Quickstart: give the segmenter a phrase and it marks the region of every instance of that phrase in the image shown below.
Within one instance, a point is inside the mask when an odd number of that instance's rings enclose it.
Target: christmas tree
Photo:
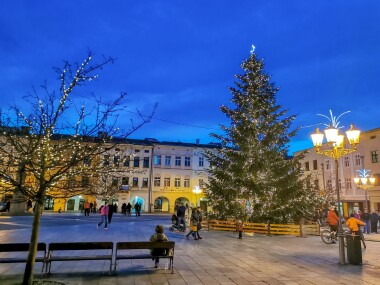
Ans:
[[[213,151],[207,151],[207,157],[210,162],[208,190],[208,196],[210,204],[219,218],[232,217],[254,222],[261,222],[282,223],[312,217],[314,208],[319,206],[319,197],[317,189],[309,188],[306,179],[302,179],[302,169],[297,165],[302,156],[292,159],[287,157],[288,146],[291,137],[295,135],[297,130],[289,130],[296,116],[286,116],[287,110],[276,104],[276,95],[279,89],[270,80],[270,76],[264,72],[264,63],[262,59],[257,59],[256,54],[252,51],[248,59],[243,62],[241,66],[244,71],[243,75],[236,75],[235,87],[230,87],[233,107],[221,106],[221,110],[230,120],[230,126],[221,125],[222,134],[210,134],[221,143],[221,147]]]

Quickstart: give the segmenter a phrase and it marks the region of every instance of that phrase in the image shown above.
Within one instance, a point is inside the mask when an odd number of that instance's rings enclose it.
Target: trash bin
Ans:
[[[346,234],[347,255],[347,259],[349,264],[358,265],[362,265],[362,261],[361,240],[359,235]]]

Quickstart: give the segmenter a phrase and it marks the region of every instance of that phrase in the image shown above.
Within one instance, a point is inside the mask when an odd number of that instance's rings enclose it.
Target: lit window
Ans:
[[[132,186],[134,187],[138,187],[138,178],[137,177],[133,177],[133,182]]]

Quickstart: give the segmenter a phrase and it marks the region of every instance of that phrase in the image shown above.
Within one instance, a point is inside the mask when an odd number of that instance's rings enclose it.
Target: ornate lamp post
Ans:
[[[356,151],[356,147],[359,142],[360,131],[355,129],[352,124],[350,129],[346,132],[347,138],[350,144],[351,148],[344,148],[344,135],[340,134],[338,128],[339,122],[336,121],[335,117],[332,117],[331,124],[324,132],[326,136],[327,143],[323,145],[324,134],[320,132],[318,128],[317,128],[315,133],[311,135],[312,141],[317,153],[333,158],[335,162],[336,185],[339,220],[338,230],[339,248],[339,257],[340,259],[339,264],[346,264],[345,260],[344,241],[344,234],[341,220],[342,216],[340,205],[340,199],[339,174],[338,176],[339,165],[338,161],[340,157]]]
[[[194,186],[193,190],[191,191],[195,194],[196,198],[196,202],[195,205],[197,208],[197,195],[198,195],[202,192],[202,188],[201,190],[200,186]]]
[[[366,205],[368,213],[370,211],[369,204],[368,194],[367,190],[375,185],[375,178],[373,177],[369,177],[369,174],[370,170],[363,169],[361,170],[356,170],[359,174],[359,178],[358,176],[354,178],[354,182],[355,182],[357,188],[365,190]]]

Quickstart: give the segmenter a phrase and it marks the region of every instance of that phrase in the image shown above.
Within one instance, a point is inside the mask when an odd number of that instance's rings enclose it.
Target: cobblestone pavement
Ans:
[[[230,232],[202,231],[202,240],[187,240],[183,233],[171,232],[167,230],[170,225],[170,216],[163,215],[159,216],[147,215],[139,217],[115,217],[108,230],[95,228],[100,216],[81,217],[72,221],[69,216],[60,215],[60,219],[68,219],[69,225],[57,226],[41,223],[40,242],[91,241],[135,241],[148,240],[156,224],[160,223],[164,224],[167,236],[176,242],[174,264],[174,275],[165,269],[166,261],[162,260],[157,270],[152,260],[120,261],[116,275],[110,276],[107,273],[110,263],[101,261],[55,262],[52,266],[52,274],[48,276],[40,275],[41,265],[35,264],[35,280],[54,281],[66,284],[134,284],[139,285],[152,284],[191,285],[204,284],[210,285],[217,284],[229,285],[234,284],[286,284],[290,285],[301,284],[380,284],[380,242],[380,234],[368,236],[367,248],[363,253],[363,265],[339,265],[338,244],[328,245],[324,244],[319,237],[310,237],[304,238],[288,236],[275,236],[269,237],[262,235],[244,236],[242,240],[237,239],[237,234]],[[0,222],[0,242],[28,242],[30,237],[30,222],[19,223],[21,217],[1,217]],[[25,264],[0,264],[0,284],[20,284]],[[45,215],[45,219],[55,219]],[[15,225],[9,229],[5,225]]]

